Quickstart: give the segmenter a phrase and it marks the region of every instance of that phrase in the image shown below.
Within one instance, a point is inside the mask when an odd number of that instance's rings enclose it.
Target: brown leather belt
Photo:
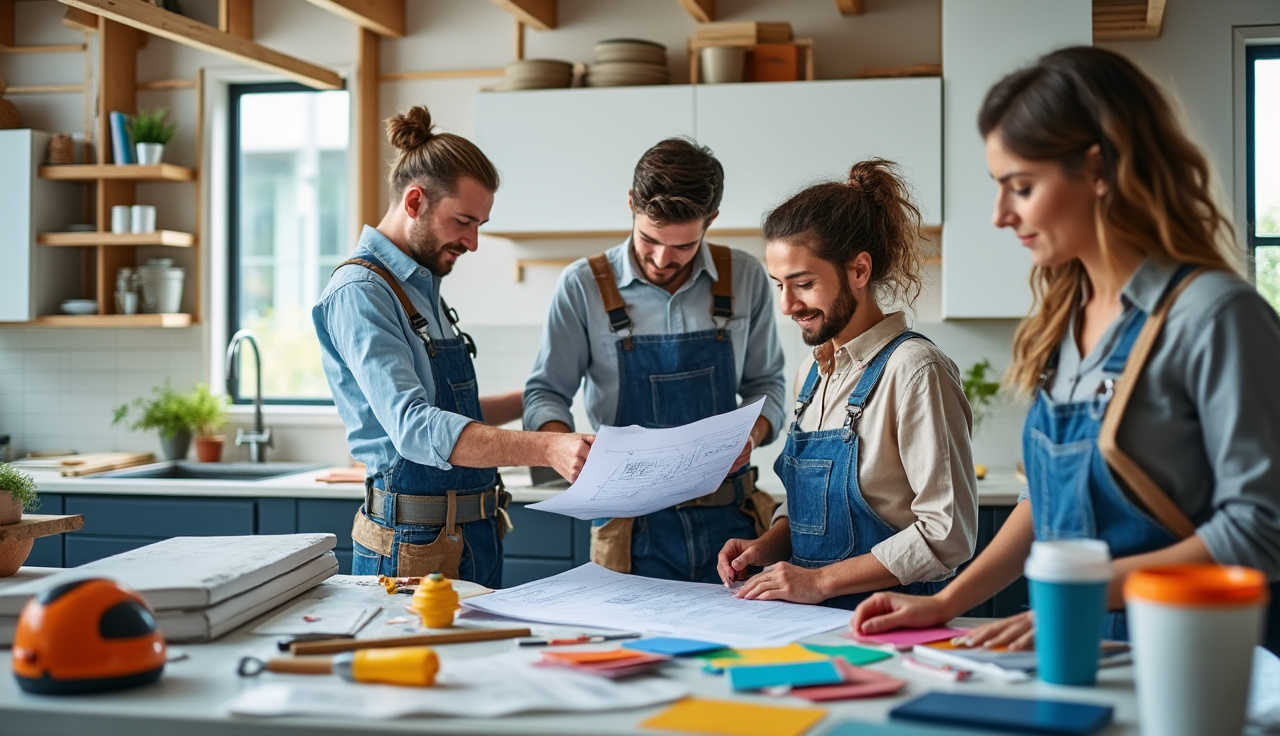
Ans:
[[[370,486],[366,488],[365,511],[369,516],[390,525],[411,524],[439,526],[447,522],[448,497],[444,495],[420,495],[391,493]],[[455,523],[462,524],[494,517],[500,509],[505,509],[511,501],[511,494],[500,486],[482,492],[455,495]],[[388,509],[394,509],[394,518],[388,514]]]
[[[713,507],[735,505],[740,504],[755,491],[755,481],[758,475],[758,467],[752,466],[749,472],[726,480],[712,493],[678,504],[675,508],[681,508],[698,506]]]

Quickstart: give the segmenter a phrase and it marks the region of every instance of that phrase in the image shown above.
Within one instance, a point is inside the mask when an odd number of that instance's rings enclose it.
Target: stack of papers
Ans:
[[[650,653],[633,651],[619,648],[610,650],[553,652],[549,651],[543,652],[542,658],[537,664],[544,666],[569,668],[577,671],[615,679],[635,674],[653,671],[665,662],[670,661],[670,657]]]
[[[44,591],[67,582],[92,578],[110,578],[139,592],[155,612],[157,624],[167,641],[191,642],[212,640],[307,591],[337,572],[338,564],[332,550],[337,540],[333,534],[294,534],[221,537],[176,537],[16,585],[0,588],[0,636],[15,629],[18,615],[27,601]],[[12,633],[0,643],[12,643]]]

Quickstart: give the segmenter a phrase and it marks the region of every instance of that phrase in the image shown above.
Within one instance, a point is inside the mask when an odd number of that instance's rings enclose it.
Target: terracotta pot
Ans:
[[[0,578],[11,576],[19,569],[26,560],[32,550],[35,539],[31,538],[8,540],[0,542]]]
[[[225,440],[225,435],[217,435],[215,436],[197,436],[195,439],[195,448],[198,461],[203,462],[220,462]]]
[[[18,500],[9,492],[4,490],[0,490],[0,525],[7,525],[16,523],[21,520],[23,509],[22,503]]]

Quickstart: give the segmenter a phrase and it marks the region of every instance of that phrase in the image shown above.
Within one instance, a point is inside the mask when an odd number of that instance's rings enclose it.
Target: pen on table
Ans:
[[[640,633],[629,632],[616,634],[600,635],[582,635],[571,637],[524,638],[519,640],[519,646],[546,646],[567,645],[602,642],[606,641],[637,638],[641,637]]]
[[[967,670],[961,669],[948,665],[935,665],[921,661],[908,655],[902,655],[902,663],[905,668],[941,679],[956,682],[968,679],[972,673]]]

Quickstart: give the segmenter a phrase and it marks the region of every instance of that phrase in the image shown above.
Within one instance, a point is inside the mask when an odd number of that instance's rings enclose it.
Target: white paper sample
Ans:
[[[540,653],[519,651],[470,659],[442,659],[435,686],[419,688],[347,683],[334,678],[278,676],[282,681],[268,682],[239,694],[226,705],[230,713],[259,716],[304,715],[314,717],[334,716],[347,718],[386,719],[422,714],[480,718],[499,717],[527,711],[602,711],[638,708],[674,701],[688,694],[688,687],[670,679],[647,677],[616,680],[564,670],[533,666]]]
[[[257,626],[250,633],[260,635],[317,635],[324,634],[333,636],[354,635],[381,612],[381,607],[356,604],[346,601],[312,597],[298,601]]]
[[[618,573],[590,562],[561,574],[462,602],[464,607],[517,619],[564,624],[625,628],[717,642],[733,647],[763,647],[784,645],[812,635],[847,626],[850,614],[845,610],[786,602],[737,599],[723,585],[662,580]]]
[[[575,483],[557,496],[528,507],[586,520],[609,517],[626,518],[641,516],[711,493],[727,476],[735,459],[740,455],[763,405],[763,398],[744,407],[678,427],[655,429],[637,427],[600,427],[585,464]]]

